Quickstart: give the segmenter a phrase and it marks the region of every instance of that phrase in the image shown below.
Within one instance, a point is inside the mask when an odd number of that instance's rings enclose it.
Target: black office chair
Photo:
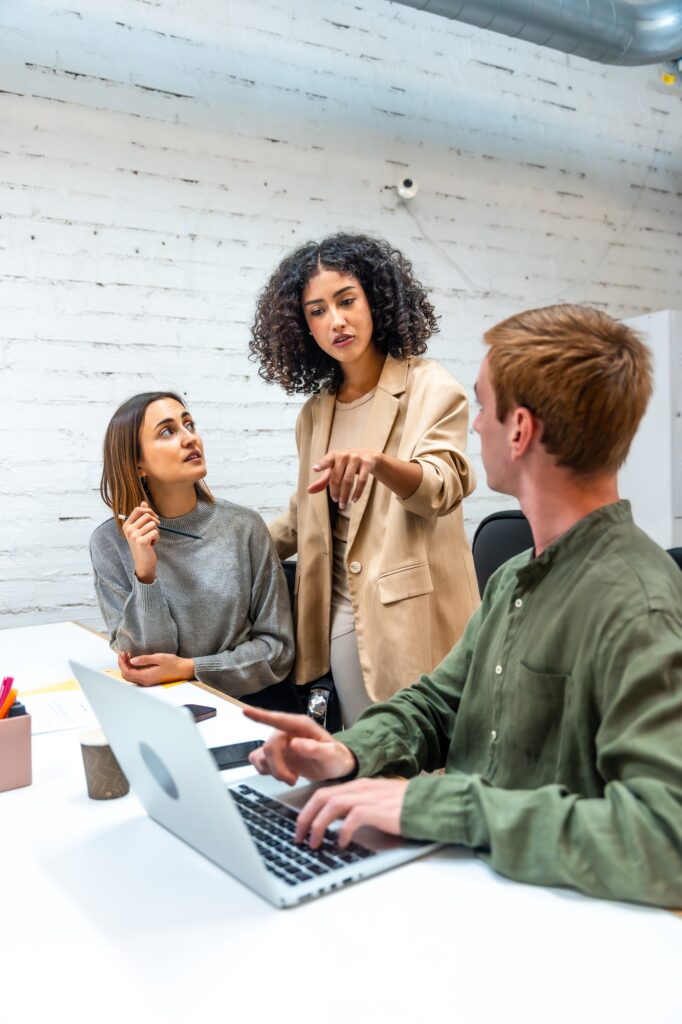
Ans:
[[[667,550],[667,552],[673,559],[677,564],[680,569],[682,569],[682,547],[676,547]]]
[[[473,539],[472,550],[479,591],[482,596],[489,577],[506,561],[515,555],[533,547],[533,539],[529,523],[524,514],[518,509],[493,513],[484,518],[478,526]]]
[[[272,710],[277,710],[304,714],[308,713],[308,703],[311,691],[315,689],[328,691],[325,727],[332,732],[339,731],[342,727],[340,708],[331,671],[322,677],[299,687],[293,682],[293,673],[285,680],[248,697],[240,698],[246,703]],[[296,561],[287,560],[282,562],[288,589],[292,612],[294,608],[295,596],[294,592],[295,584]]]
[[[287,679],[267,687],[253,694],[245,695],[240,698],[244,703],[269,710],[280,711],[297,714],[302,711],[300,696],[297,692],[299,688],[295,686],[292,674]],[[291,605],[293,612],[294,596],[295,562],[282,562],[288,588]]]

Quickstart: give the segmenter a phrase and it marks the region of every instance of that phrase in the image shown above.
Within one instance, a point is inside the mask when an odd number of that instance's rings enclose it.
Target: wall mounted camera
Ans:
[[[418,195],[418,184],[414,178],[407,176],[401,180],[397,186],[397,190],[399,197],[405,201],[413,200]]]

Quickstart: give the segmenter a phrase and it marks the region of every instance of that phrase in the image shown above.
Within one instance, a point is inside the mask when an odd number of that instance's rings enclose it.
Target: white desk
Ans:
[[[421,1022],[439,1017],[456,1022],[641,1024],[642,1020],[679,1024],[682,1019],[682,921],[666,912],[592,900],[568,891],[543,889],[508,882],[467,853],[451,849],[288,911],[277,910],[147,818],[134,795],[102,803],[87,799],[77,731],[34,736],[34,786],[0,795],[0,942],[3,970],[0,1017],[6,1024],[45,1021],[85,1024],[233,1020],[236,1013],[271,1022]],[[231,731],[240,711],[226,702],[217,715]],[[5,647],[0,631],[0,672]]]

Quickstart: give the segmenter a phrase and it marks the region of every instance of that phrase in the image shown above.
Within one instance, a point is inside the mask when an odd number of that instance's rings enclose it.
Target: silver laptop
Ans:
[[[226,786],[188,710],[167,704],[141,689],[74,662],[69,663],[90,703],[129,782],[150,817],[279,908],[292,906],[414,859],[437,848],[441,844],[412,842],[392,837],[368,827],[359,831],[351,844],[343,851],[336,843],[337,826],[328,830],[318,851],[293,842],[297,812],[315,787],[307,785],[292,789],[271,778],[258,776]]]

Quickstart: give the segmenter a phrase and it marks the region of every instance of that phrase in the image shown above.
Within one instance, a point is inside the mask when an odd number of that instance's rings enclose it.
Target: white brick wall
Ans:
[[[443,329],[430,350],[470,389],[476,375],[482,328],[518,308],[563,299],[591,302],[621,316],[680,304],[681,95],[654,92],[655,69],[608,69],[377,0],[327,0],[319,4],[233,0],[74,0],[68,8],[50,0],[11,0],[0,7],[0,333],[3,403],[0,557],[0,627],[71,618],[97,625],[87,549],[88,534],[106,514],[97,494],[103,429],[117,402],[142,389],[171,386],[187,393],[204,435],[213,490],[272,515],[283,507],[295,478],[294,421],[299,402],[260,382],[246,355],[254,297],[281,255],[301,241],[342,228],[378,232],[406,251],[433,292]],[[482,486],[467,504],[468,528],[503,501]],[[419,197],[408,207],[397,204],[393,186],[408,170],[420,183]]]

